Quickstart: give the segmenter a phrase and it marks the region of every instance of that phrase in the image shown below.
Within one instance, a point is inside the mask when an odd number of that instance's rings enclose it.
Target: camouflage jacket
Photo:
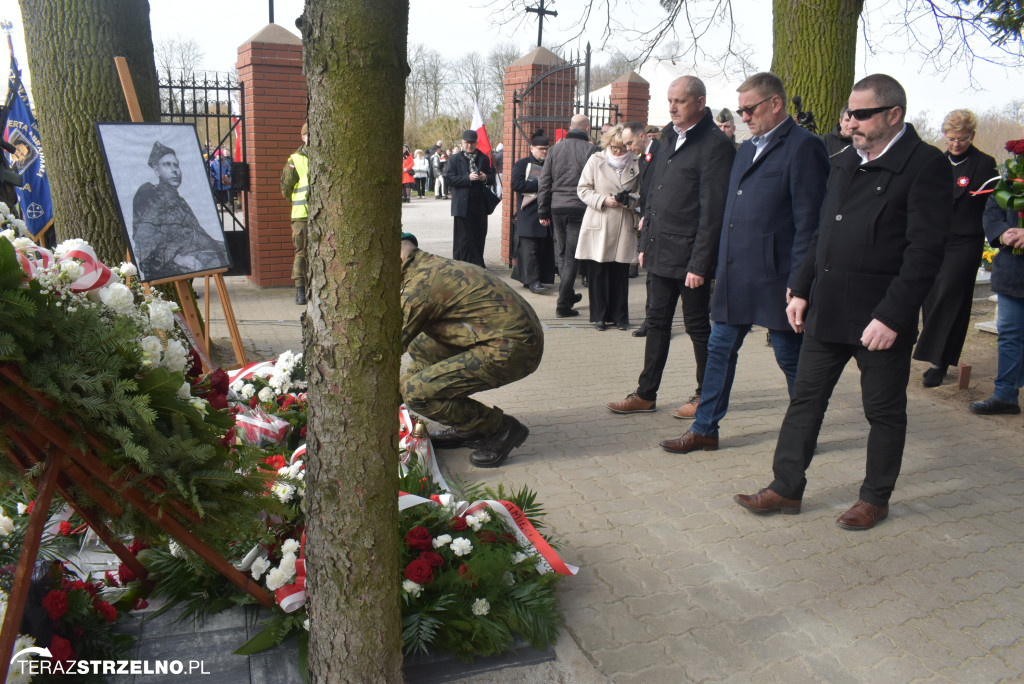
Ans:
[[[474,265],[415,250],[409,256],[402,266],[402,297],[403,315],[402,350],[419,334],[423,333],[441,343],[466,348],[477,345],[502,346],[507,339],[542,343],[543,331],[535,311],[521,296],[496,276]]]

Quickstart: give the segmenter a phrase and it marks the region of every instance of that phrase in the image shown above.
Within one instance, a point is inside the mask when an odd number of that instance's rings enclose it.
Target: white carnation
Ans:
[[[13,243],[16,238],[16,235],[13,229],[8,228],[4,230],[0,231],[0,237],[2,237]]]
[[[479,531],[481,525],[481,521],[478,516],[474,515],[466,515],[466,521],[470,528],[474,531]]]
[[[77,260],[69,259],[60,263],[60,269],[72,282],[77,280],[84,274],[84,270],[81,264]]]
[[[415,597],[419,596],[422,590],[422,586],[414,581],[407,579],[403,581],[402,587],[405,592]]]
[[[63,257],[71,251],[81,250],[83,248],[89,248],[88,243],[84,240],[76,238],[66,240],[59,244],[54,251],[54,255],[59,259]]]
[[[239,379],[229,384],[229,389],[239,395],[241,391],[245,384],[244,380]]]
[[[0,535],[5,536],[9,534],[13,531],[14,527],[13,520],[8,517],[4,514],[0,513]]]
[[[23,504],[24,503],[19,502],[16,506],[19,517],[20,516],[25,514],[27,510],[27,505]]]
[[[11,223],[20,235],[28,235],[27,226],[24,220],[16,218],[11,220]]]
[[[266,403],[271,401],[275,398],[275,393],[273,389],[269,387],[265,387],[260,390],[258,395],[259,401]]]
[[[486,616],[489,612],[490,606],[488,600],[480,598],[474,601],[472,605],[472,614],[479,616]]]
[[[4,216],[9,216],[11,212],[9,207],[5,202],[0,202],[0,213]]]
[[[282,545],[282,553],[286,554],[289,553],[295,553],[299,550],[300,546],[299,542],[294,539],[287,539]]]
[[[455,555],[460,557],[469,554],[473,548],[472,544],[468,539],[460,537],[451,542],[450,548]]]
[[[434,548],[440,548],[452,542],[452,538],[449,534],[444,534],[437,537],[432,540],[432,544]]]
[[[26,250],[31,247],[35,247],[35,242],[31,238],[23,237],[18,237],[13,240],[13,244],[16,249],[21,250]]]
[[[180,372],[184,370],[187,359],[187,353],[185,347],[177,339],[168,340],[163,363],[164,367],[173,372]]]
[[[242,389],[239,393],[241,397],[247,400],[251,398],[255,393],[255,386],[251,384],[245,384]]]
[[[309,618],[308,618],[304,620],[303,624],[304,630],[309,631],[310,626],[310,622]]]
[[[287,583],[288,578],[280,568],[275,568],[268,573],[266,579],[266,585],[268,590],[273,591],[282,587]]]
[[[131,277],[137,275],[138,272],[136,268],[132,263],[128,262],[122,262],[118,270],[123,277]]]
[[[174,325],[173,308],[171,304],[165,301],[159,300],[154,300],[149,302],[149,307],[150,322],[153,327],[160,330],[169,331],[173,329]]]
[[[162,352],[162,345],[159,339],[155,336],[146,336],[139,342],[143,353],[143,357],[142,364],[148,366],[154,366],[158,364],[160,360]]]
[[[184,558],[186,554],[185,553],[183,548],[177,542],[173,540],[169,540],[168,544],[168,548],[171,555],[176,558]]]
[[[134,296],[131,290],[123,284],[118,282],[108,285],[100,290],[99,294],[102,302],[117,313],[123,315],[129,314],[134,309]]]
[[[482,510],[475,514],[475,516],[480,523],[486,523],[491,521],[491,516],[486,510]]]
[[[270,562],[264,557],[259,557],[251,564],[251,575],[254,580],[259,580],[265,571],[266,572],[270,567]]]
[[[177,398],[184,400],[189,400],[191,396],[191,386],[189,382],[184,382],[177,392]]]

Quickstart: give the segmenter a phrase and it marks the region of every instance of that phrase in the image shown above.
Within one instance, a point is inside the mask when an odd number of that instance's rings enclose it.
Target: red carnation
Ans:
[[[133,606],[133,610],[140,610],[145,609],[148,605],[148,601],[140,597],[141,598],[137,598]]]
[[[250,399],[249,404],[250,408],[255,408],[259,405],[259,400],[258,395],[255,395]]]
[[[55,634],[52,638],[49,647],[50,652],[53,659],[58,661],[65,662],[72,660],[74,655],[69,641]]]
[[[117,610],[109,603],[98,598],[93,601],[93,607],[99,614],[103,616],[107,623],[114,623],[117,619]]]
[[[61,535],[66,536],[70,535],[72,532],[72,527],[69,521],[62,521],[59,525],[59,531]]]
[[[122,585],[124,585],[136,579],[136,575],[127,565],[122,563],[118,568],[118,577]]]
[[[109,570],[104,573],[104,577],[106,581],[109,586],[117,587],[121,586],[116,576],[112,571]]]
[[[295,397],[291,394],[287,394],[279,398],[281,409],[287,409],[292,405],[296,403]]]
[[[452,519],[452,529],[455,531],[462,531],[468,529],[468,524],[465,517],[457,517]]]
[[[57,621],[67,613],[68,607],[68,601],[66,593],[60,590],[52,590],[42,599],[42,605],[52,620]]]
[[[418,526],[411,529],[405,536],[405,540],[409,547],[421,551],[431,550],[433,538],[427,528],[423,526]]]
[[[210,383],[211,391],[217,393],[226,395],[229,389],[229,377],[227,373],[220,368],[218,368],[210,375]]]
[[[433,570],[429,564],[424,560],[416,559],[409,563],[406,568],[404,574],[406,578],[419,584],[429,584],[433,578]]]
[[[492,544],[497,542],[499,538],[498,534],[496,532],[489,530],[480,530],[476,535],[478,540],[483,544]]]
[[[130,544],[128,548],[132,555],[137,555],[139,551],[150,548],[150,545],[146,542],[142,540],[138,539],[133,539],[132,543]]]
[[[443,557],[434,552],[428,551],[424,551],[420,554],[419,559],[425,562],[433,568],[436,567],[441,567],[444,563]]]
[[[25,511],[26,515],[30,515],[32,513],[34,506],[34,500],[33,500],[28,503],[28,504]]]
[[[98,588],[96,584],[89,582],[85,582],[77,580],[66,585],[66,590],[69,591],[80,590],[89,593],[93,598],[98,594]]]
[[[461,564],[458,569],[458,573],[461,578],[467,581],[471,582],[475,585],[477,579],[475,575],[471,572],[469,566],[465,564]]]

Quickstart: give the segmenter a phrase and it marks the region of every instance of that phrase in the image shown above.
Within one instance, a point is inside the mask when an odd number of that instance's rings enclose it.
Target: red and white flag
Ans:
[[[474,104],[474,112],[470,129],[476,131],[478,135],[477,148],[491,158],[491,148],[479,105],[476,101]]]

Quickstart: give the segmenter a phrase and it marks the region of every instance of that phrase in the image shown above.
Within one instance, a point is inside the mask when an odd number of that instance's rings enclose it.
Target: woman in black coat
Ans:
[[[536,199],[539,183],[540,171],[548,154],[549,140],[543,130],[537,130],[531,138],[530,154],[514,164],[511,174],[511,188],[516,194],[516,228],[513,241],[516,263],[511,275],[534,293],[540,293],[546,290],[545,284],[553,284],[555,272],[554,249],[551,228],[540,224]]]
[[[978,123],[972,111],[960,109],[949,112],[942,125],[952,177],[953,205],[951,228],[943,262],[923,307],[923,328],[912,358],[930,363],[931,367],[924,372],[922,385],[932,388],[941,384],[949,366],[958,364],[968,329],[974,288],[985,238],[982,219],[987,196],[970,194],[998,174],[995,160],[972,145]]]

